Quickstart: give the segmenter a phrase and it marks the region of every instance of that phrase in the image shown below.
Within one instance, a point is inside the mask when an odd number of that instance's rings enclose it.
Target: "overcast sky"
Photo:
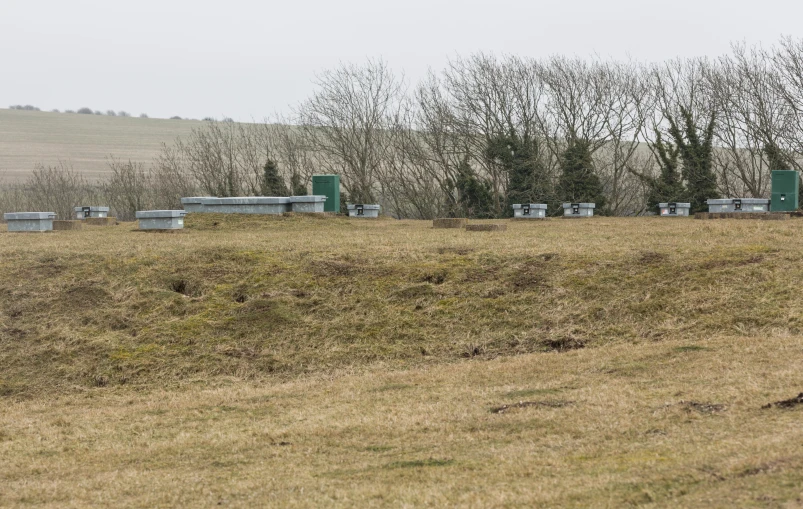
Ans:
[[[241,0],[0,0],[0,107],[16,104],[32,104],[45,110],[82,108],[125,110],[136,115],[144,112],[153,117],[229,117],[243,121],[262,118],[302,100],[312,90],[315,73],[343,62],[362,62],[368,57],[381,57],[413,83],[431,68],[440,70],[450,57],[481,51],[539,57],[559,54],[656,61],[682,56],[715,56],[727,51],[732,40],[771,45],[783,35],[803,38],[803,2],[790,0],[675,0],[658,3],[650,0],[564,0],[558,1],[514,0],[481,1],[471,0],[336,0],[245,1]]]

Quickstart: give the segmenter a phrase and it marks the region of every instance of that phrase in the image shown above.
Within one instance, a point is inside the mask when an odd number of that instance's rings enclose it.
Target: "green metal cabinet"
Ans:
[[[324,203],[324,212],[340,212],[340,175],[313,175],[312,180],[312,195],[322,195],[328,197]]]
[[[772,183],[771,206],[770,210],[773,212],[794,211],[798,209],[799,204],[798,200],[799,186],[799,176],[797,171],[785,170],[772,170]]]

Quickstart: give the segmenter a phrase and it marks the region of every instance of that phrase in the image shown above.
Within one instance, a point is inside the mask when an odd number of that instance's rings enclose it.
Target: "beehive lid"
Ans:
[[[327,196],[323,195],[306,195],[302,196],[294,196],[290,197],[291,203],[321,203],[327,201]]]
[[[81,212],[85,210],[85,209],[89,209],[90,211],[99,212],[109,212],[110,208],[105,206],[77,206],[79,207],[74,207],[74,211],[77,212]]]
[[[688,203],[685,203],[677,202],[673,204],[678,208],[690,208],[692,204]],[[659,208],[665,208],[669,207],[670,203],[659,203]]]
[[[580,208],[589,208],[594,209],[596,204],[592,203],[577,203],[573,205],[579,205]],[[566,209],[572,208],[573,204],[571,203],[563,203],[563,208]]]
[[[265,205],[288,204],[292,203],[290,197],[228,197],[224,198],[205,198],[200,201],[204,205]]]
[[[548,205],[544,204],[529,204],[525,205],[519,204],[513,204],[512,207],[514,209],[520,209],[526,207],[524,206],[529,206],[530,209],[541,209],[546,210]]]
[[[136,219],[155,219],[170,218],[181,217],[185,216],[187,212],[183,210],[152,210],[148,211],[136,211]]]
[[[359,207],[361,207],[365,210],[380,210],[380,205],[376,204],[347,204],[347,209],[350,210],[355,210]]]
[[[4,219],[8,221],[9,220],[34,220],[53,219],[58,215],[53,212],[17,212],[15,213],[4,213]]]

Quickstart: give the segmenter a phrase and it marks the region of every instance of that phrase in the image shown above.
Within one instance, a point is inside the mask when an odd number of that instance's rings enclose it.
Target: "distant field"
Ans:
[[[0,507],[778,507],[800,507],[803,496],[803,404],[764,405],[796,397],[803,389],[803,238],[798,234],[803,220],[771,221],[626,218],[509,223],[509,231],[486,233],[433,229],[427,221],[357,221],[339,218],[189,215],[185,232],[167,235],[136,232],[132,223],[47,234],[0,233]]]
[[[60,160],[69,161],[89,179],[93,180],[107,172],[106,160],[109,155],[122,159],[149,163],[159,151],[162,143],[171,143],[176,137],[188,134],[192,128],[201,125],[201,121],[156,119],[24,111],[0,109],[0,178],[13,181],[23,179],[34,169],[36,164],[54,165]]]

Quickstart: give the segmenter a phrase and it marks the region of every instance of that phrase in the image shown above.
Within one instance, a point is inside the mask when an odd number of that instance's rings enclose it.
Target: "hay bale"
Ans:
[[[439,218],[433,220],[433,228],[462,228],[466,225],[467,221],[465,218]]]
[[[114,226],[117,222],[115,217],[106,217],[104,218],[86,218],[81,221],[90,226]]]
[[[83,222],[79,220],[53,220],[53,231],[75,230],[79,230],[83,228]]]
[[[138,228],[131,231],[158,234],[186,234],[190,232],[185,229],[140,229]]]
[[[465,226],[466,231],[506,231],[508,225],[504,224],[472,224]]]
[[[705,220],[716,219],[728,219],[751,220],[788,220],[792,216],[788,213],[763,213],[759,212],[755,213],[749,212],[735,212],[715,213],[699,212],[694,215],[695,219],[701,219]]]

